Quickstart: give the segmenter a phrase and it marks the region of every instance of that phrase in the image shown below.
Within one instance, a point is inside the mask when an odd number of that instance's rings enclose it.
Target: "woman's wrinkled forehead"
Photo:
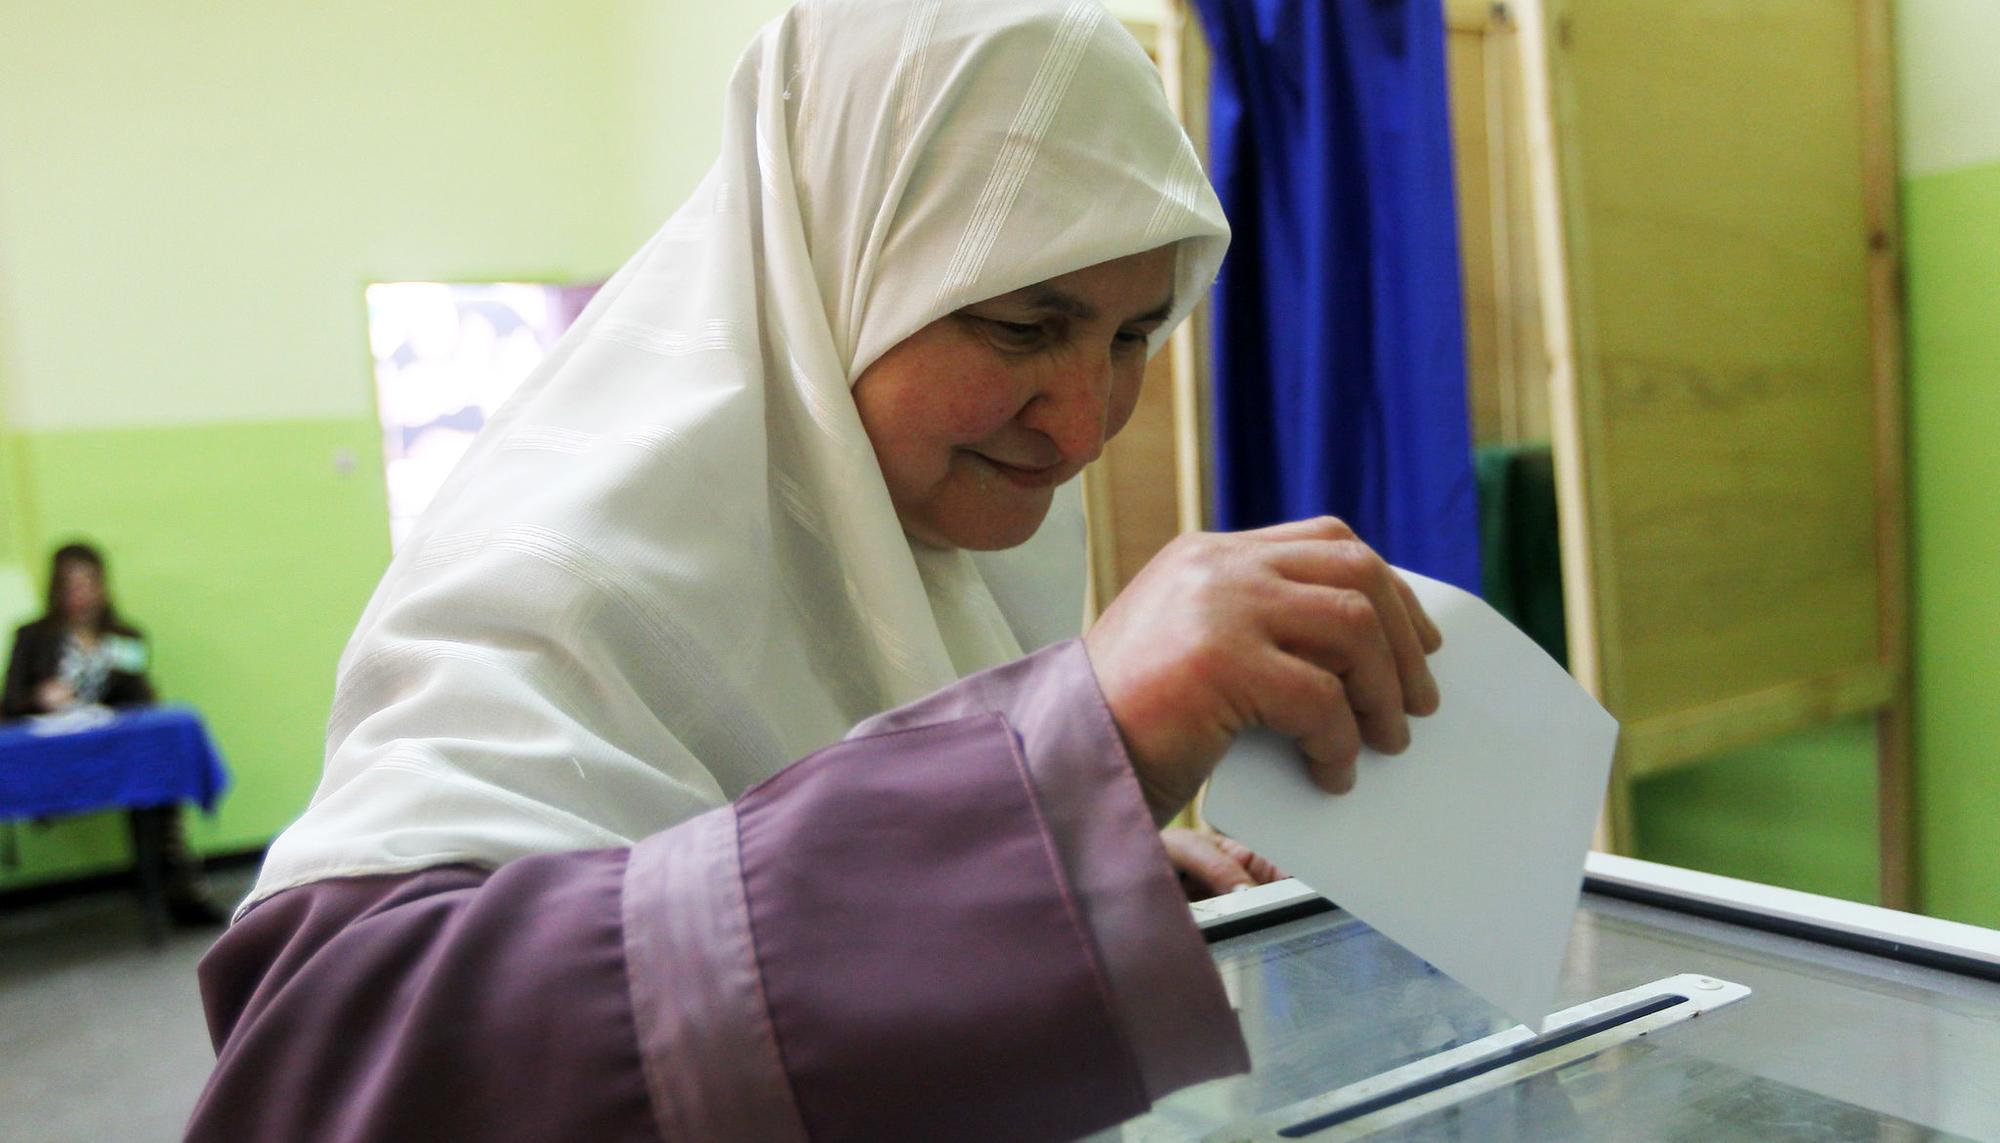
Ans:
[[[1175,292],[1182,317],[1211,281],[1228,236],[1219,207],[1147,55],[1098,0],[807,0],[781,24],[787,68],[782,147],[760,146],[760,162],[789,165],[820,296],[850,380],[891,345],[955,308],[1116,258],[1175,243],[1182,247]]]

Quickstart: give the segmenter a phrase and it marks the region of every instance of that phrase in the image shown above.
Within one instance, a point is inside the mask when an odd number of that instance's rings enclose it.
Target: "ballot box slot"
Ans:
[[[1190,911],[1206,942],[1210,945],[1313,916],[1336,911],[1337,906],[1303,883],[1293,879],[1284,879],[1192,903]]]
[[[1459,1065],[1277,1131],[1281,1138],[1304,1138],[1394,1105],[1454,1086],[1479,1076],[1518,1063],[1690,1002],[1688,996],[1667,994],[1636,1002],[1539,1036],[1486,1057]]]
[[[1337,906],[1321,897],[1315,896],[1309,899],[1295,902],[1247,916],[1226,918],[1202,926],[1200,930],[1205,941],[1211,945],[1248,933],[1262,930],[1316,915],[1336,911]]]
[[[1744,985],[1699,973],[1681,973],[1574,1005],[1541,1020],[1535,1028],[1520,1023],[1416,1058],[1302,1100],[1259,1110],[1250,1117],[1229,1119],[1199,1133],[1209,1143],[1311,1139],[1316,1143],[1343,1143],[1462,1104],[1545,1074],[1566,1075],[1574,1066],[1749,997],[1752,991]],[[1186,1137],[1142,1134],[1139,1139]]]

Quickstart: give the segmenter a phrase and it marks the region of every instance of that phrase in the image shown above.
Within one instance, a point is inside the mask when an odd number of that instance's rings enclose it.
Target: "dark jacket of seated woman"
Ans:
[[[44,684],[58,677],[69,634],[66,626],[59,617],[47,616],[17,628],[6,674],[4,698],[0,698],[0,718],[15,719],[52,712],[38,694]],[[156,699],[145,673],[113,669],[107,672],[96,701],[114,707],[145,705]],[[99,636],[144,641],[141,632],[125,624],[113,622],[104,626]]]

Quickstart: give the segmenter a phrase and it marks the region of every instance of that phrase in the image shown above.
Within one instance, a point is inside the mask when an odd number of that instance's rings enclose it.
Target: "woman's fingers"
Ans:
[[[1238,534],[1248,538],[1279,542],[1300,540],[1313,541],[1341,541],[1357,539],[1356,535],[1350,527],[1338,518],[1330,516],[1319,516],[1246,531]]]
[[[1180,828],[1171,828],[1161,831],[1161,841],[1175,870],[1200,891],[1189,896],[1202,897],[1218,895],[1253,886],[1258,883],[1244,864],[1222,848],[1216,835]]]
[[[1269,861],[1229,837],[1203,830],[1176,828],[1161,830],[1160,838],[1172,865],[1194,891],[1189,894],[1197,898],[1222,894],[1282,879],[1284,875]]]
[[[1392,568],[1390,576],[1391,583],[1401,598],[1410,617],[1418,626],[1423,651],[1427,654],[1434,653],[1442,647],[1443,635],[1421,604],[1414,591],[1403,577]]]
[[[1409,745],[1409,731],[1405,711],[1407,701],[1398,664],[1374,602],[1366,594],[1354,590],[1294,583],[1280,597],[1268,621],[1276,643],[1340,677],[1364,743],[1386,753],[1398,753]]]
[[[1224,853],[1243,867],[1259,885],[1285,879],[1286,875],[1271,862],[1234,839],[1225,835],[1215,834],[1215,843]]]
[[[1306,758],[1310,775],[1321,788],[1338,795],[1350,791],[1355,783],[1355,764],[1363,738],[1341,677],[1304,659],[1273,649],[1255,663],[1251,672],[1256,704],[1252,720],[1294,740]]]
[[[1298,742],[1316,784],[1335,793],[1352,788],[1355,759],[1363,743],[1392,754],[1408,746],[1410,717],[1435,711],[1439,695],[1424,655],[1439,642],[1437,630],[1402,579],[1339,520],[1320,518],[1239,534],[1188,534],[1167,545],[1111,602],[1083,639],[1100,687],[1156,819],[1163,821],[1181,807],[1243,728],[1261,724]]]
[[[1420,606],[1413,614],[1414,595],[1406,595],[1407,586],[1371,548],[1355,539],[1326,542],[1288,541],[1274,546],[1271,553],[1272,568],[1293,581],[1362,592],[1373,605],[1393,654],[1400,684],[1400,708],[1414,715],[1434,713],[1440,696],[1426,660],[1425,637],[1415,617],[1422,614]]]

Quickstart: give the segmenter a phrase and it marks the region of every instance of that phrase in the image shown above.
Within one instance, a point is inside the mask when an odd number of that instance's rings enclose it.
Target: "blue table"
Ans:
[[[106,723],[64,733],[38,733],[32,721],[0,726],[0,820],[52,817],[109,809],[137,809],[191,802],[212,811],[228,785],[228,775],[197,713],[184,708],[156,707],[120,712]],[[162,885],[162,834],[157,819],[146,815],[135,822],[135,863],[150,936],[158,940],[166,929]]]

